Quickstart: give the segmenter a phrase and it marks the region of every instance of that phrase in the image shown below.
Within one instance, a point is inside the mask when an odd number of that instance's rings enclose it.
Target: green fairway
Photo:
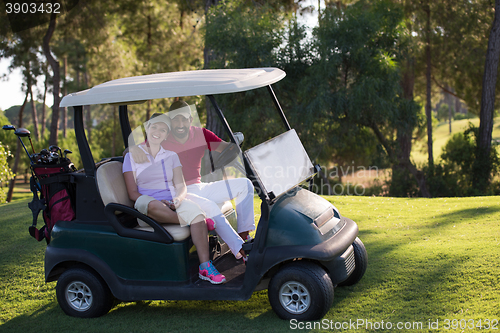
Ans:
[[[479,118],[474,118],[472,119],[465,119],[454,121],[452,121],[452,133],[449,132],[449,124],[446,122],[441,122],[438,126],[433,128],[433,152],[434,160],[437,161],[442,152],[442,149],[453,135],[465,131],[471,122],[474,126],[479,127]],[[413,145],[411,155],[413,160],[417,165],[421,165],[427,162],[428,158],[427,151],[427,134],[421,140]],[[494,121],[492,137],[493,140],[500,140],[500,117],[496,117]]]
[[[431,323],[441,331],[462,331],[477,325],[499,329],[500,279],[500,197],[421,199],[343,196],[339,197],[326,197],[346,216],[357,222],[360,230],[359,236],[365,244],[369,258],[368,270],[362,280],[355,286],[335,289],[334,304],[322,322],[298,323],[279,320],[270,307],[266,291],[256,292],[249,301],[160,301],[117,304],[108,315],[94,319],[78,319],[66,316],[58,306],[55,295],[55,282],[45,284],[43,266],[45,242],[37,242],[29,236],[27,229],[31,222],[31,215],[26,200],[0,205],[0,285],[0,332],[252,332],[286,332],[303,328],[306,332],[327,331],[388,331],[388,324],[397,332],[397,324],[405,331],[427,332]]]

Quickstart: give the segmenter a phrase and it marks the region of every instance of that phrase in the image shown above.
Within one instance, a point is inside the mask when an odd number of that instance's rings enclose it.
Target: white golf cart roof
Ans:
[[[250,68],[246,69],[218,69],[163,73],[117,79],[96,86],[90,89],[70,94],[64,97],[60,103],[60,107],[101,104],[132,104],[152,99],[186,96],[221,94],[246,91],[270,85],[284,78],[285,72],[277,68]]]

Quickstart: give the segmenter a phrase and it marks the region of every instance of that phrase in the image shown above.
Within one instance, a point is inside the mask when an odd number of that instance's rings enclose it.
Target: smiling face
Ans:
[[[147,135],[149,143],[152,144],[159,144],[167,138],[169,131],[169,129],[166,123],[162,122],[157,122],[150,125],[147,131]]]
[[[179,114],[175,116],[175,117],[171,119],[172,133],[175,137],[182,140],[183,139],[187,138],[191,124],[192,120],[192,117],[188,118],[184,117],[184,116]]]

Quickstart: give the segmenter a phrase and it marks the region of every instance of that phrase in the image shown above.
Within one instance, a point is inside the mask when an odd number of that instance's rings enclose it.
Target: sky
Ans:
[[[5,110],[14,105],[22,105],[26,94],[22,90],[22,83],[23,81],[21,72],[18,68],[11,73],[9,73],[8,67],[10,63],[10,59],[0,58],[0,109]],[[317,21],[317,12],[314,13],[301,18],[305,22],[311,27],[315,26]],[[318,4],[318,0],[306,0],[302,2],[302,6],[312,6],[317,9]],[[49,107],[53,104],[53,96],[48,92],[46,103]],[[43,80],[41,77],[38,83],[39,91],[34,90],[34,94],[37,94],[38,92],[43,90]],[[323,0],[321,0],[320,6],[324,7]],[[4,75],[8,75],[5,79]]]
[[[10,60],[5,58],[0,58],[0,77],[3,77],[3,75],[8,74],[8,77],[0,79],[0,109],[5,110],[14,105],[20,105],[23,103],[25,96],[21,89],[23,81],[21,71],[18,69],[9,74],[8,67],[10,64]]]

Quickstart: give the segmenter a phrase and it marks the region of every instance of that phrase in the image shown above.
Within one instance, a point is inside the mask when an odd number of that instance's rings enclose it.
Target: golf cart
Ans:
[[[322,318],[332,305],[335,286],[356,284],[362,277],[367,267],[367,255],[363,243],[357,238],[358,228],[355,222],[343,216],[325,199],[308,190],[304,185],[319,170],[311,162],[295,130],[291,129],[270,85],[285,77],[285,72],[275,68],[205,70],[147,75],[114,80],[80,92],[69,94],[62,99],[60,107],[73,107],[76,137],[84,168],[71,174],[75,189],[75,218],[70,221],[59,220],[52,229],[45,257],[46,282],[58,280],[56,288],[58,302],[65,313],[77,317],[96,317],[106,314],[116,301],[165,300],[248,300],[254,291],[267,289],[270,303],[279,317],[284,319],[313,320]],[[119,105],[119,120],[125,147],[132,132],[127,106],[152,99],[207,95],[233,145],[220,154],[217,166],[236,161],[230,150],[238,150],[241,136],[234,134],[215,99],[216,95],[248,91],[266,87],[283,124],[284,133],[243,152],[239,157],[245,176],[251,180],[262,202],[260,216],[253,241],[243,244],[249,260],[245,263],[235,258],[217,236],[210,236],[211,253],[214,264],[227,280],[225,284],[213,285],[198,278],[198,261],[188,229],[174,225],[162,225],[135,210],[127,194],[122,172],[123,156],[107,158],[95,164],[84,130],[83,105],[106,104]],[[228,220],[235,222],[235,212],[230,202],[221,207]],[[138,227],[137,219],[146,222],[150,227]],[[279,177],[273,171],[280,170]]]

